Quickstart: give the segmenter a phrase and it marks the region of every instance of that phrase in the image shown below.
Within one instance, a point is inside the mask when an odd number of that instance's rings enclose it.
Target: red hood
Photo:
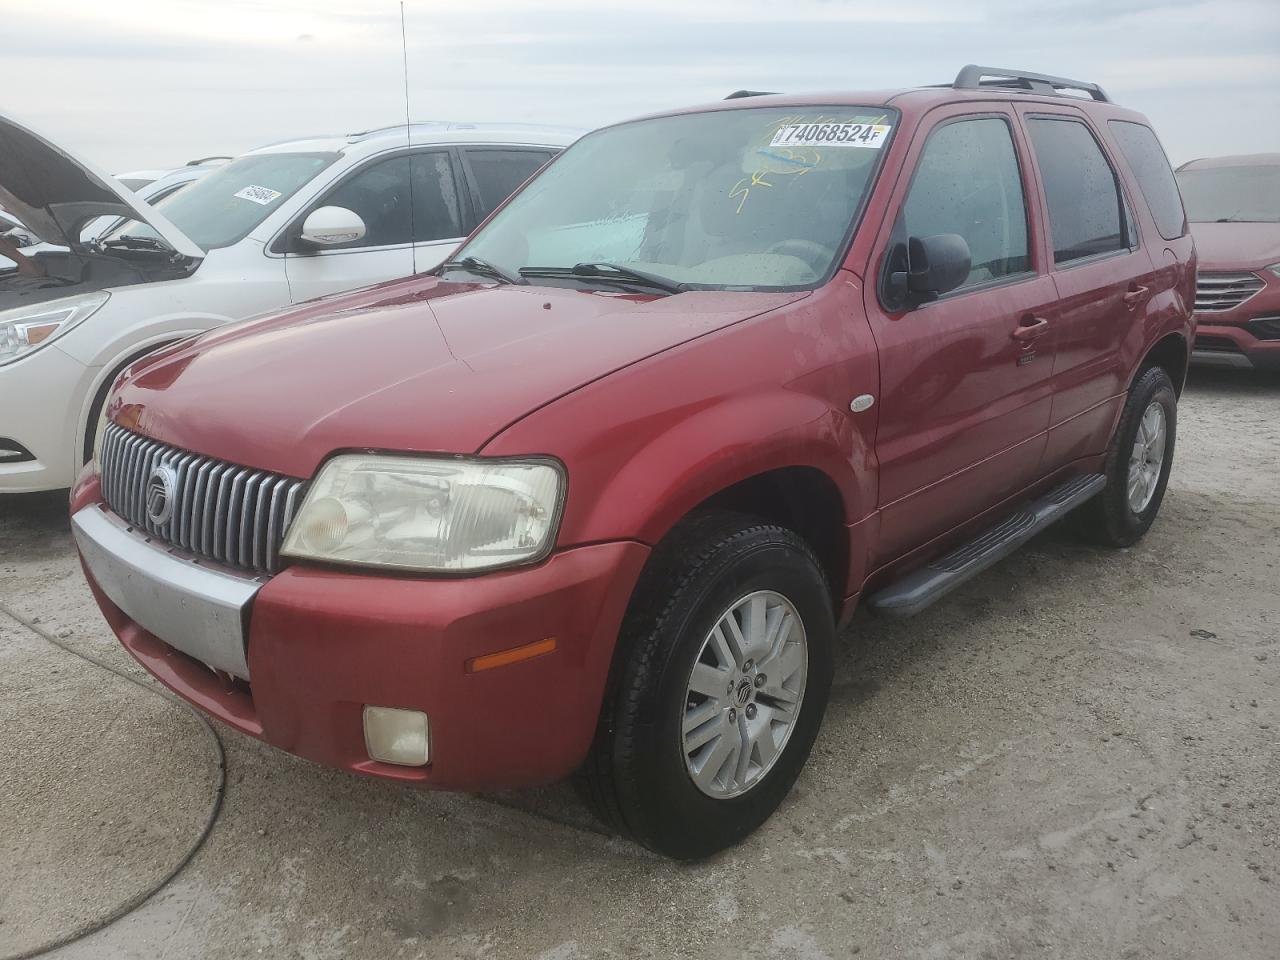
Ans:
[[[688,340],[800,299],[805,293],[692,292],[660,298],[534,286],[481,286],[415,278],[308,304],[294,310],[226,328],[151,357],[126,375],[111,399],[109,417],[148,436],[209,456],[294,476],[310,477],[323,459],[337,449],[366,448],[406,451],[472,453],[505,427],[540,406],[609,373]]]
[[[1191,225],[1201,271],[1254,270],[1280,262],[1280,223],[1240,222],[1232,223],[1198,222]]]

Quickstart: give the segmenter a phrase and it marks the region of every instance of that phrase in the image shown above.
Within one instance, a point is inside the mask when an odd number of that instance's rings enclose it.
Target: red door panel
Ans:
[[[894,318],[868,305],[881,359],[881,405],[877,449],[880,465],[881,561],[892,559],[989,507],[1032,481],[1041,461],[1052,398],[1049,376],[1053,359],[1052,344],[1045,337],[1029,348],[1011,336],[1023,320],[1042,315],[1057,297],[1051,279],[1039,276],[1020,283],[942,301]]]
[[[1009,139],[1000,141],[1006,165],[1017,165],[1001,183],[1019,182],[1025,198],[1034,196],[1035,181],[1028,175],[1024,145],[1011,112],[983,103],[980,115],[973,107],[952,106],[933,112],[917,131],[868,269],[866,308],[881,360],[877,455],[880,464],[880,537],[874,561],[882,565],[944,533],[1037,479],[1051,410],[1051,376],[1056,338],[1051,324],[1039,324],[1058,297],[1053,282],[1041,266],[1044,260],[1035,204],[1025,216],[1025,244],[1019,235],[1015,245],[1025,255],[1020,267],[992,258],[990,247],[1015,249],[1008,238],[1024,226],[1011,220],[1016,200],[996,185],[997,199],[983,183],[986,174],[980,168],[952,181],[929,165],[937,160],[938,153],[926,154],[931,136],[968,120],[999,120]],[[902,313],[889,311],[881,303],[877,286],[885,255],[904,231],[920,234],[905,221],[913,219],[931,223],[928,208],[921,217],[913,214],[921,201],[912,186],[930,175],[939,188],[934,203],[940,211],[930,226],[934,231],[967,234],[976,269],[969,285],[940,299]],[[1032,325],[1042,336],[1020,339]],[[951,151],[961,164],[968,155],[964,149]],[[984,264],[995,264],[989,279],[981,272]],[[977,190],[972,203],[958,194]],[[982,142],[993,143],[989,126]]]
[[[1125,349],[1126,342],[1142,338],[1143,321],[1159,282],[1135,212],[1139,208],[1103,135],[1080,110],[1071,106],[1019,105],[1018,112],[1025,129],[1042,191],[1038,198],[1047,228],[1048,255],[1059,299],[1047,316],[1056,331],[1052,408],[1043,469],[1047,474],[1075,459],[1105,451],[1125,391],[1133,360]]]
[[[1058,331],[1054,376],[1054,395],[1045,467],[1049,471],[1071,460],[1104,451],[1125,393],[1130,362],[1121,349],[1131,332],[1143,330],[1142,320],[1157,280],[1147,250],[1141,250],[1054,274],[1060,299],[1051,319]]]

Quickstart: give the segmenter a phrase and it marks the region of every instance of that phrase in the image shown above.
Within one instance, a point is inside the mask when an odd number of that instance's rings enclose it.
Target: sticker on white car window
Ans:
[[[770,143],[772,147],[787,146],[880,148],[893,127],[888,124],[849,122],[818,122],[814,123],[792,123],[781,126],[774,135]]]
[[[267,205],[282,196],[281,192],[257,185],[249,185],[234,194],[235,197],[247,200],[260,205]]]

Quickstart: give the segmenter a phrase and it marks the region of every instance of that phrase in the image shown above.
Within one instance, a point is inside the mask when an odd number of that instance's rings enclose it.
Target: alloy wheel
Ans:
[[[794,605],[782,594],[764,589],[739,598],[724,611],[706,637],[692,669],[687,688],[682,726],[682,746],[687,770],[695,785],[706,795],[719,799],[733,798],[747,792],[765,777],[783,752],[798,717],[804,694],[808,663],[808,650],[804,626]]]
[[[1152,401],[1141,417],[1130,458],[1128,476],[1128,500],[1130,508],[1135,514],[1141,514],[1150,504],[1158,487],[1166,453],[1167,424],[1165,409],[1159,401]]]

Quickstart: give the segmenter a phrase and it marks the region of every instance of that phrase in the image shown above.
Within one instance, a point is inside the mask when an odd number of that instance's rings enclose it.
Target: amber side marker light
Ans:
[[[61,325],[61,323],[46,323],[44,324],[35,324],[27,325],[25,330],[27,343],[32,346],[34,346],[42,342],[55,332]]]
[[[466,672],[473,673],[504,666],[553,652],[557,646],[557,638],[551,637],[502,651],[468,659],[465,666]]]

